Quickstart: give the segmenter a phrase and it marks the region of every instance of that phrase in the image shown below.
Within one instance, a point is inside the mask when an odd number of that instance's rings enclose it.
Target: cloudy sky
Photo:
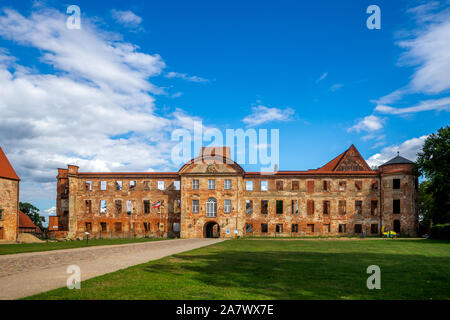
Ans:
[[[171,133],[178,128],[192,129],[194,121],[202,121],[204,126],[220,129],[280,129],[280,170],[318,168],[354,143],[371,165],[379,165],[399,152],[413,161],[426,136],[449,123],[450,97],[450,1],[376,1],[381,10],[381,29],[369,30],[366,26],[368,1],[180,1],[75,1],[81,10],[81,29],[68,29],[67,3],[60,1],[0,1],[0,143],[21,178],[21,201],[31,201],[44,212],[52,213],[55,205],[57,168],[73,164],[79,165],[81,171],[170,171],[179,169],[171,160]]]

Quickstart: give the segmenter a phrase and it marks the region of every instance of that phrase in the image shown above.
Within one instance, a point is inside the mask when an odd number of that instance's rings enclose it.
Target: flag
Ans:
[[[154,208],[160,207],[161,205],[161,201],[158,201],[152,204],[153,209]]]

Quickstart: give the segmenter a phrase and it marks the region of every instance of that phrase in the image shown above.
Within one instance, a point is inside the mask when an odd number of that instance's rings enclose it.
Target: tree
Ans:
[[[418,155],[416,166],[419,173],[423,175],[429,181],[424,187],[424,192],[432,195],[433,201],[429,213],[431,220],[434,224],[439,223],[446,223],[450,222],[450,135],[450,127],[446,126],[438,130],[438,132],[432,134],[427,138],[421,151]]]
[[[19,202],[19,210],[20,210],[24,213],[29,216],[33,223],[37,226],[42,230],[44,230],[43,224],[45,221],[45,217],[40,216],[39,213],[39,209],[31,204],[26,202]]]
[[[418,191],[418,207],[419,219],[420,223],[426,226],[430,226],[432,214],[434,206],[434,200],[433,196],[429,191],[430,181],[425,179],[420,185]]]

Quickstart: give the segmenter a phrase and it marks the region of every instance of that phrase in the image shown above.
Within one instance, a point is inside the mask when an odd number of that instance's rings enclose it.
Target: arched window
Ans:
[[[400,233],[400,220],[394,220],[393,223],[393,231],[397,232],[395,233]]]
[[[216,217],[217,215],[217,202],[215,198],[209,198],[206,204],[207,209],[206,212],[207,217]]]

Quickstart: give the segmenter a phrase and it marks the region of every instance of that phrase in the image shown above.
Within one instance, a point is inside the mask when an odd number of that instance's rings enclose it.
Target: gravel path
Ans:
[[[81,281],[139,264],[158,259],[174,254],[202,247],[222,241],[221,239],[177,239],[173,240],[140,243],[91,247],[87,248],[70,249],[7,255],[0,255],[0,299],[16,299],[65,286],[67,280],[70,275],[66,273],[68,265],[79,265],[81,272]]]

